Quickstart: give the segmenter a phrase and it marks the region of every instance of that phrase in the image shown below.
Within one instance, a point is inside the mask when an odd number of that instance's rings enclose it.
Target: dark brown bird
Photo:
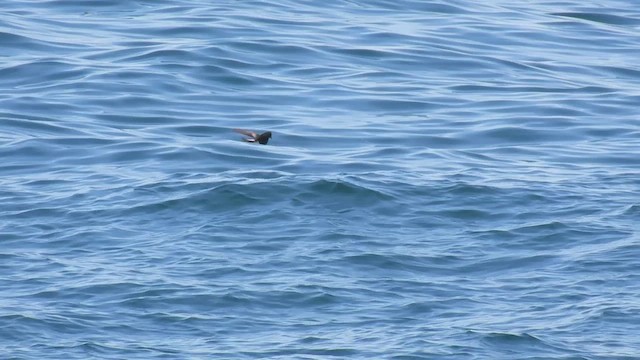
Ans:
[[[247,138],[243,138],[244,141],[250,142],[254,143],[257,142],[264,145],[268,143],[269,139],[272,138],[272,133],[269,131],[259,134],[255,132],[247,130],[239,129],[234,129],[234,131],[249,137]]]

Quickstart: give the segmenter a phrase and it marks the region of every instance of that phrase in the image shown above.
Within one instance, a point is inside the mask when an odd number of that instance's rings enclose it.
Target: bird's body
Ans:
[[[259,134],[255,132],[247,130],[241,129],[234,129],[234,131],[246,136],[248,136],[248,138],[243,138],[244,141],[249,142],[255,143],[256,142],[264,145],[268,143],[269,139],[272,138],[272,133],[269,131]]]

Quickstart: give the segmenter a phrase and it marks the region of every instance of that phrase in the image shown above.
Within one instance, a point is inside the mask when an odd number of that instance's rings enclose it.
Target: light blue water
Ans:
[[[640,8],[635,1],[489,1],[340,0],[320,1],[76,0],[25,1],[3,1],[0,17],[0,358],[13,359],[640,359]],[[266,146],[244,143],[232,128],[273,131],[273,139]]]

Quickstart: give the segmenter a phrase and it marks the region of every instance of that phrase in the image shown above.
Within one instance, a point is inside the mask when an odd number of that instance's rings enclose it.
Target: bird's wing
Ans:
[[[251,137],[254,139],[255,139],[258,137],[257,133],[248,130],[240,129],[234,129],[235,132]]]

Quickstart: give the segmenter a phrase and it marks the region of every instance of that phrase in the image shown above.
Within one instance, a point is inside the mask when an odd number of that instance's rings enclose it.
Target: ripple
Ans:
[[[621,1],[595,8],[576,1],[512,4],[401,0],[301,2],[288,1],[223,1],[209,7],[200,2],[173,0],[153,1],[9,1],[0,28],[6,61],[0,67],[0,161],[0,258],[2,298],[0,348],[17,358],[110,358],[147,359],[151,357],[234,358],[503,358],[586,359],[633,358],[638,286],[638,175],[637,11]],[[268,146],[244,143],[233,127],[274,132]]]
[[[640,24],[640,19],[625,16],[621,16],[612,14],[592,13],[586,12],[559,12],[557,13],[552,13],[549,15],[557,16],[573,18],[606,24],[621,25],[636,25]]]

